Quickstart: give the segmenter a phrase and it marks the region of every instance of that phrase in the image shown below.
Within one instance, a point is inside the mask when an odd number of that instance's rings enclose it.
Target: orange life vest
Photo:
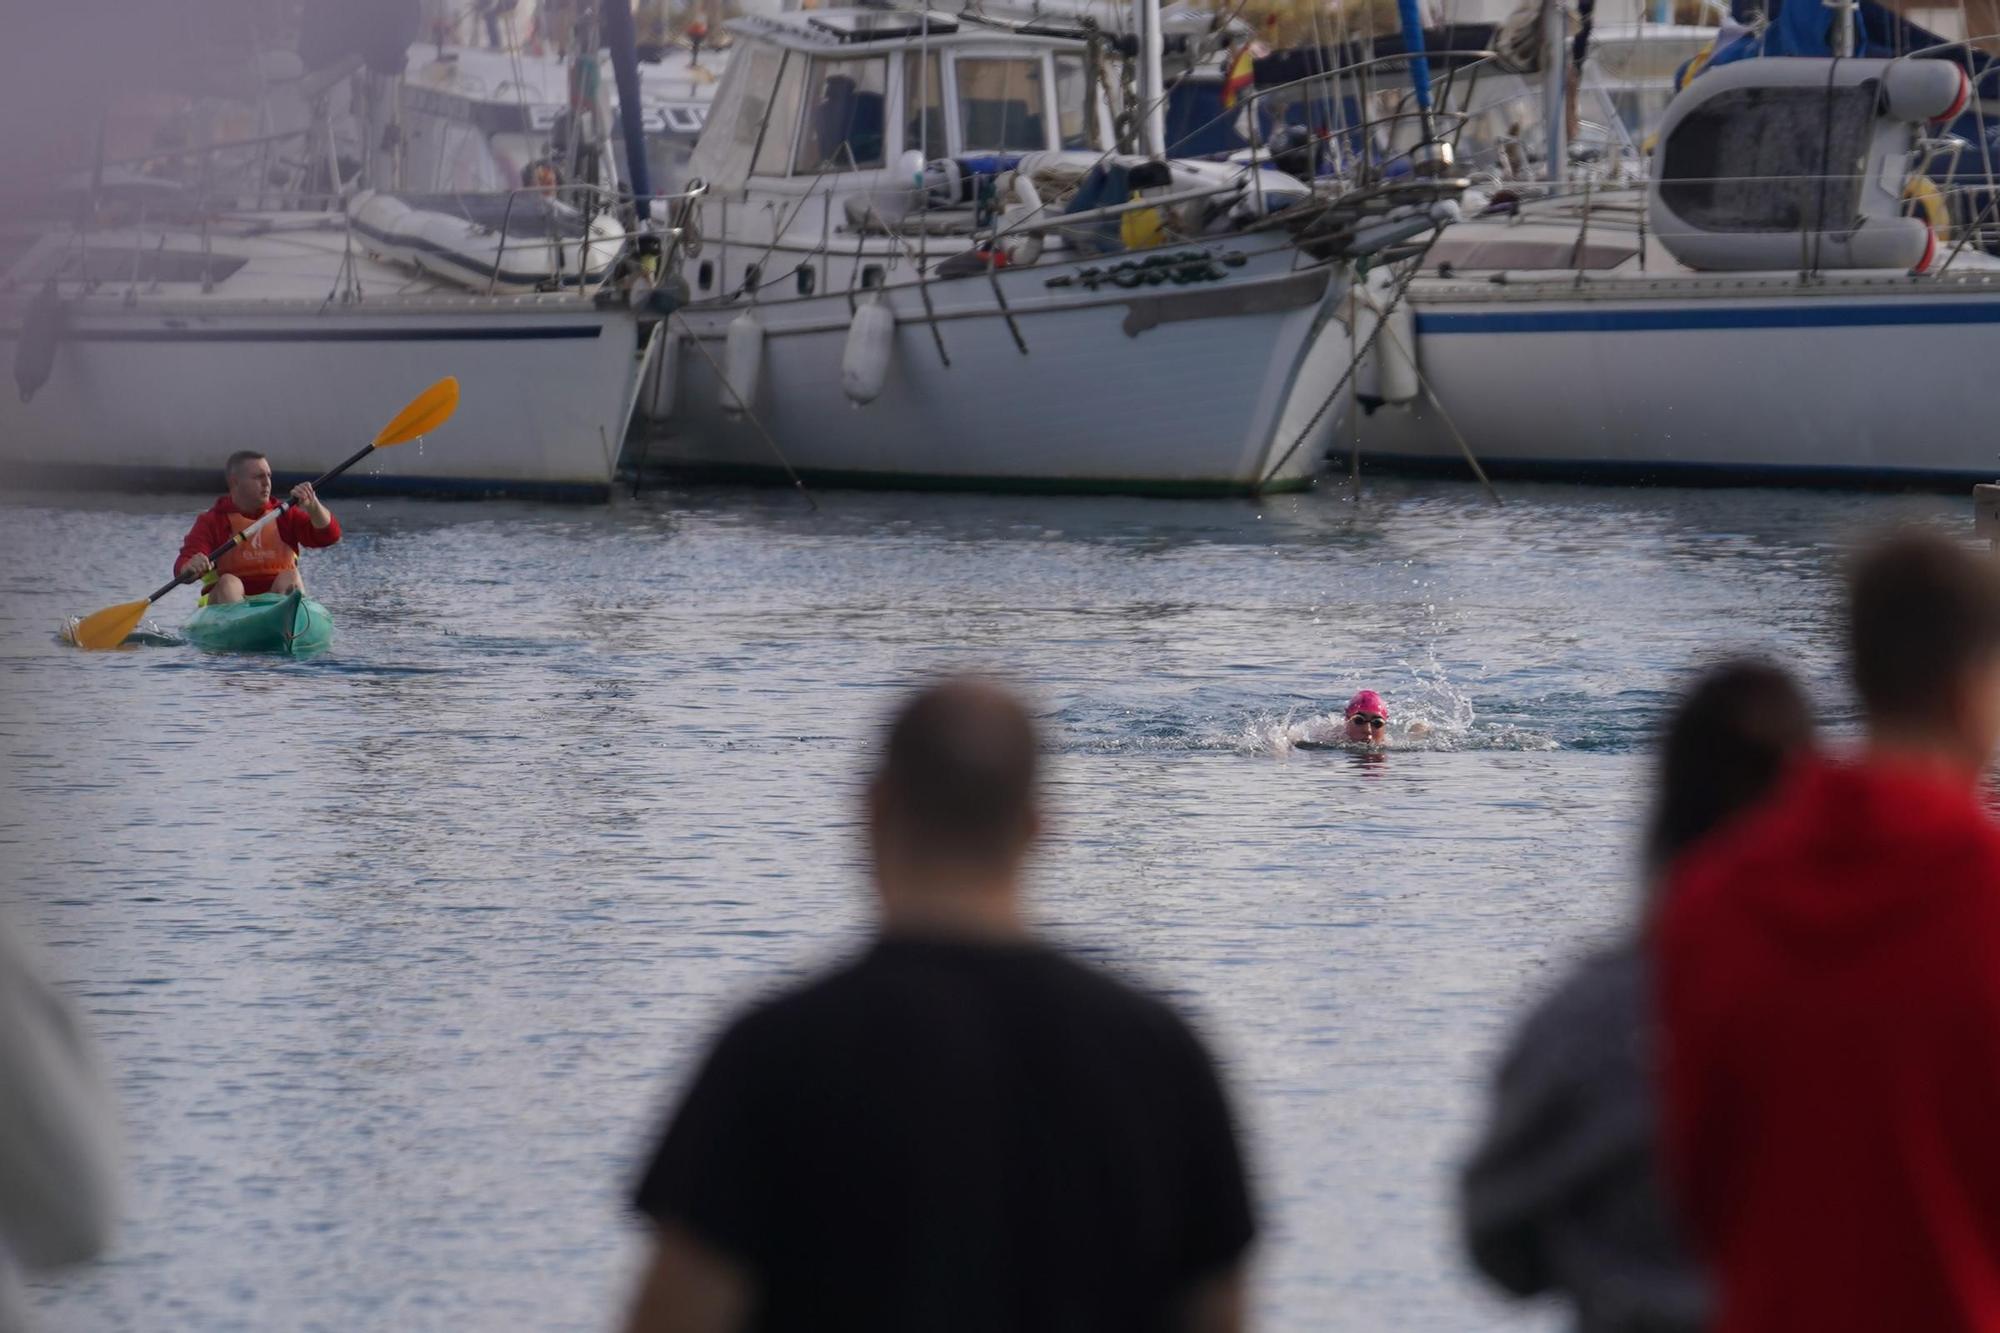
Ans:
[[[297,553],[280,537],[278,520],[274,519],[247,541],[240,543],[217,561],[214,567],[215,574],[233,574],[240,578],[272,578],[297,566]],[[255,518],[233,512],[228,515],[232,534],[241,533],[255,522]]]

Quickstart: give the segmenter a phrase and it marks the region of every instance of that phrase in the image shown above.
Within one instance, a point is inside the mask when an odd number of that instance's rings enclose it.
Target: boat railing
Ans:
[[[561,274],[560,281],[570,281],[562,261],[562,246],[571,239],[577,249],[574,282],[580,292],[588,287],[592,267],[600,267],[607,273],[644,237],[661,236],[666,245],[676,244],[691,224],[693,203],[707,191],[698,180],[686,191],[648,196],[648,203],[679,206],[663,237],[659,229],[624,224],[617,231],[598,234],[592,230],[598,220],[607,216],[623,219],[634,201],[628,192],[588,182],[527,186],[508,191],[485,291],[493,295],[509,252],[539,249],[549,256],[551,274]],[[548,235],[512,239],[512,224],[517,204],[528,197],[544,202],[566,203],[578,213],[582,231],[572,239],[560,235],[554,210],[545,210],[549,223]],[[592,263],[600,245],[616,244],[600,266]],[[668,270],[663,256],[661,273]]]
[[[1646,182],[1632,181],[1614,185],[1584,180],[1560,187],[1532,182],[1518,190],[1509,182],[1487,206],[1470,214],[1468,219],[1506,220],[1515,224],[1542,223],[1576,231],[1564,262],[1541,264],[1515,262],[1493,266],[1518,272],[1535,271],[1587,281],[1594,267],[1585,257],[1594,255],[1592,225],[1610,226],[1642,255],[1648,238],[1664,242],[1677,233],[1662,232],[1650,210]],[[1905,213],[1930,223],[1942,253],[1921,276],[1938,277],[1967,249],[2000,254],[2000,220],[1996,220],[1995,187],[1984,179],[1956,183],[1947,175],[1934,182],[1921,175],[1925,145],[1912,154],[1907,180],[1932,194],[1928,204],[1916,188],[1905,196]],[[1819,185],[1862,186],[1872,178],[1864,173],[1827,173],[1675,178],[1681,187],[1768,185],[1801,194]],[[1773,229],[1769,234],[1796,234],[1801,238],[1797,265],[1801,274],[1819,273],[1809,214],[1802,214],[1799,228]],[[1959,145],[1945,145],[1936,152],[1958,151]]]
[[[1259,113],[1279,108],[1273,118],[1277,125],[1284,125],[1282,108],[1304,97],[1309,107],[1319,102],[1326,113],[1317,118],[1308,110],[1308,131],[1322,141],[1340,145],[1344,136],[1382,126],[1385,118],[1365,115],[1370,95],[1379,90],[1367,87],[1371,74],[1391,66],[1407,67],[1408,56],[1393,53],[1319,70],[1279,84],[1254,86],[1237,105],[1230,106],[1184,133],[1184,138],[1196,138],[1246,116],[1254,127],[1259,121]],[[1433,81],[1435,86],[1449,91],[1462,69],[1476,82],[1479,69],[1501,59],[1496,53],[1482,49],[1431,51],[1429,58],[1447,65],[1447,73]],[[1432,118],[1439,125],[1438,138],[1446,138],[1445,126],[1454,134],[1461,128],[1467,113],[1448,110],[1448,98],[1440,97]],[[1365,151],[1361,161],[1334,163],[1336,174],[1357,174],[1355,168],[1365,166]],[[1342,109],[1346,99],[1365,109],[1361,119],[1350,121]],[[1260,158],[1270,153],[1267,135],[1267,143],[1251,145]],[[1404,119],[1399,113],[1387,119]]]

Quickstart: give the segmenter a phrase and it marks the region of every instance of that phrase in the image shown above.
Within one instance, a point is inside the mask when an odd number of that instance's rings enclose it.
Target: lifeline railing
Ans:
[[[181,161],[198,163],[197,180],[156,177],[158,189],[175,191],[170,197],[137,200],[132,206],[134,238],[126,299],[134,299],[146,264],[147,232],[172,220],[199,230],[203,291],[213,290],[217,262],[212,221],[233,213],[318,215],[323,219],[338,218],[349,248],[334,290],[346,284],[351,298],[359,287],[350,270],[357,241],[352,211],[342,205],[353,184],[344,180],[337,189],[273,189],[267,182],[268,150],[289,141],[313,141],[312,129],[163,151],[104,164],[93,173],[92,187],[82,197],[74,249],[85,257],[76,274],[93,288],[104,280],[88,261],[106,198],[139,182],[104,179],[104,173]],[[545,281],[589,292],[592,272],[609,276],[640,238],[660,236],[663,246],[677,246],[703,188],[651,196],[652,201],[677,210],[677,222],[665,229],[622,224],[615,230],[597,228],[600,218],[625,216],[633,197],[617,189],[587,182],[516,187],[506,191],[484,290],[489,296],[497,289],[509,254],[537,248],[549,256]],[[259,180],[215,180],[209,168],[219,157],[249,149],[265,150],[255,166]],[[547,204],[545,234],[517,237],[513,226],[522,201],[529,196]],[[562,208],[572,209],[581,229],[573,236],[563,234]],[[573,270],[563,246],[575,245]],[[164,253],[167,238],[161,233],[154,248]],[[159,264],[155,262],[153,282],[159,282]]]
[[[601,185],[582,183],[521,187],[508,192],[486,289],[487,295],[494,293],[508,251],[542,247],[551,255],[551,273],[561,271],[561,246],[573,243],[577,249],[575,284],[580,292],[587,288],[593,252],[610,243],[616,246],[597,267],[609,275],[638,239],[660,237],[663,251],[659,269],[660,275],[671,271],[671,260],[693,221],[693,207],[707,188],[697,180],[685,191],[646,196],[649,203],[679,206],[672,221],[664,228],[624,225],[615,233],[593,234],[594,222],[605,216],[622,216],[634,199],[630,194]],[[554,229],[557,218],[553,208],[546,213],[552,226],[549,235],[511,243],[508,239],[516,203],[529,194],[561,204],[567,196],[582,201],[582,206],[573,205],[583,230],[574,237],[562,237]]]

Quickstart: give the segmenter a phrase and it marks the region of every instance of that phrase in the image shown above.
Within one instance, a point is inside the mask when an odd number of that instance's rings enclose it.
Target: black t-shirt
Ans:
[[[1254,1232],[1249,1197],[1230,1115],[1212,1065],[1196,1038],[1165,1005],[1046,947],[890,937],[841,970],[750,1012],[724,1033],[678,1111],[637,1192],[637,1207],[657,1220],[678,1222],[752,1272],[761,1298],[754,1327],[763,1330],[1135,1331],[1169,1328],[1179,1297],[1242,1256]]]

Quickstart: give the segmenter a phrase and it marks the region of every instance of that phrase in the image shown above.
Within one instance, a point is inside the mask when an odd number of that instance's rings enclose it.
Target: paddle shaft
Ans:
[[[275,508],[210,552],[207,557],[211,565],[244,541],[257,533],[296,504],[288,497]],[[371,442],[312,482],[315,489],[334,479],[373,452],[377,446]],[[148,596],[148,604],[155,602],[176,588],[193,582],[201,576],[193,573],[183,573]]]

